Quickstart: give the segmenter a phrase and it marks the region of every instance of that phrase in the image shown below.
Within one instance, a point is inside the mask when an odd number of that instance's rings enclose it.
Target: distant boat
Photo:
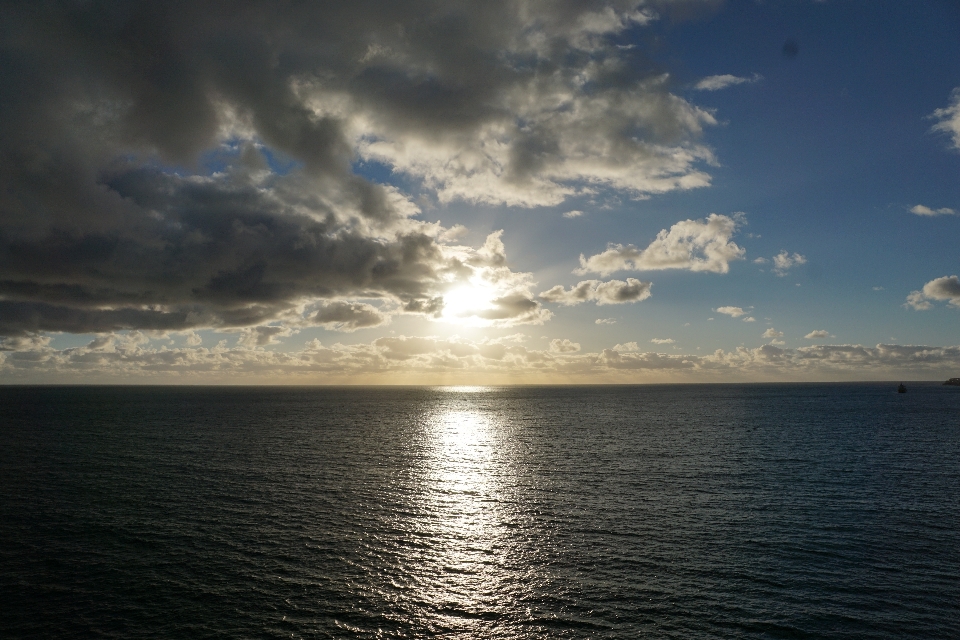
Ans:
[[[960,386],[960,378],[950,378],[950,379],[943,383],[943,385]]]
[[[907,390],[905,386],[901,383],[900,383],[897,390],[898,393],[906,393]]]

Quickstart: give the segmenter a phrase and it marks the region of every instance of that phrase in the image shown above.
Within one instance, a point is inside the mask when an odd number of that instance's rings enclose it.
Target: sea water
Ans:
[[[105,637],[126,638],[960,638],[960,388],[910,383],[906,394],[896,394],[896,384],[818,384],[427,388],[0,387],[0,636],[7,638]]]

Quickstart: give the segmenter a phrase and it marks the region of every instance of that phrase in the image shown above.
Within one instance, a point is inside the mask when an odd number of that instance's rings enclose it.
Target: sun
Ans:
[[[471,283],[454,287],[443,294],[444,307],[440,317],[445,321],[465,325],[485,325],[489,323],[483,316],[483,312],[494,308],[493,300],[496,296],[496,291],[491,287],[475,283]]]

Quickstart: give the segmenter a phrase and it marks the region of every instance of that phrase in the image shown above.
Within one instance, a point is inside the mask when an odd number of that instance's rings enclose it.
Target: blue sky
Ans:
[[[533,210],[455,205],[437,212],[442,219],[470,226],[475,242],[494,229],[502,229],[515,268],[535,273],[539,281],[573,283],[578,254],[601,251],[611,240],[645,244],[677,220],[744,211],[747,221],[739,241],[747,248],[747,259],[732,266],[732,274],[657,273],[656,297],[642,304],[609,310],[619,324],[599,331],[588,326],[602,311],[589,306],[565,311],[549,328],[580,332],[582,344],[602,348],[612,337],[619,343],[643,337],[671,336],[686,347],[719,348],[761,344],[767,325],[785,331],[789,345],[809,344],[802,336],[822,327],[845,343],[955,344],[959,335],[956,311],[943,305],[920,314],[903,306],[906,295],[932,278],[960,269],[960,216],[921,217],[908,212],[914,205],[960,208],[960,157],[946,135],[933,133],[931,114],[945,105],[960,76],[960,33],[960,9],[948,3],[734,2],[705,17],[637,29],[631,41],[644,42],[654,30],[660,43],[655,57],[674,77],[678,94],[714,111],[720,123],[704,133],[721,166],[710,168],[711,187],[674,192],[639,201],[626,198],[608,210],[579,198],[554,207]],[[755,265],[752,259],[773,256],[785,249],[806,256],[807,262],[780,279],[769,265]],[[692,88],[703,78],[724,73],[759,80],[709,92]],[[711,310],[724,305],[751,307],[758,324],[741,326]],[[790,59],[781,52],[786,41],[797,42],[799,53]],[[559,214],[573,209],[585,211],[579,219],[565,219]]]
[[[68,165],[93,164],[98,173],[77,172],[77,193],[53,201],[43,172],[10,184],[2,215],[8,255],[40,255],[69,235],[76,243],[61,268],[10,266],[7,273],[0,374],[7,381],[499,383],[939,378],[960,372],[960,284],[950,277],[960,273],[960,68],[960,8],[953,2],[776,1],[511,4],[511,10],[469,5],[459,13],[439,3],[421,16],[399,2],[380,24],[356,13],[276,16],[274,24],[256,18],[259,3],[248,4],[250,25],[198,29],[178,39],[188,23],[220,25],[216,8],[195,16],[117,14],[118,28],[78,37],[81,82],[67,80],[65,53],[50,48],[43,17],[24,11],[4,34],[4,72],[15,78],[27,59],[50,78],[33,94],[8,100],[8,121],[26,123],[4,150],[13,163],[38,147]],[[156,42],[176,42],[162,80],[135,61],[153,52],[128,47],[124,29],[157,29]],[[413,235],[424,250],[389,278],[369,261],[393,265]],[[27,118],[40,104],[60,104],[58,115]],[[329,247],[305,251],[307,237],[332,239]],[[67,17],[65,29],[88,30],[89,21]],[[289,229],[289,246],[261,230]],[[287,42],[274,37],[288,23],[298,33]],[[98,38],[116,45],[113,50],[89,44]],[[335,36],[319,25],[341,25]]]

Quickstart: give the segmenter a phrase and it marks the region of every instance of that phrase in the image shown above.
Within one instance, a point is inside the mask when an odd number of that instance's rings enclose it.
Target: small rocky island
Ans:
[[[944,382],[943,385],[960,386],[960,378],[951,378]]]

